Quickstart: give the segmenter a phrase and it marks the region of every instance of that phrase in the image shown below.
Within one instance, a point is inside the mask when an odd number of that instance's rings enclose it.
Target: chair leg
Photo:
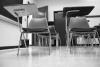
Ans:
[[[69,33],[70,37],[69,35],[69,51],[71,54],[71,45],[72,37],[72,33]]]
[[[73,45],[73,37],[72,39],[73,36],[72,35],[74,34],[70,33],[70,47],[72,43]]]
[[[48,42],[47,44],[48,41],[48,38],[45,38],[45,44],[47,47]]]
[[[19,43],[18,48],[17,57],[19,54],[19,53],[21,42],[22,34],[21,32]]]
[[[36,33],[34,33],[34,45],[36,46],[37,45],[36,42]]]
[[[44,38],[42,36],[42,41],[40,46],[43,46],[44,42],[43,44]]]
[[[51,42],[51,35],[49,33],[49,56],[51,52],[51,45],[52,47]]]
[[[27,47],[25,39],[26,39],[24,33],[22,33],[24,40],[25,47]]]
[[[74,34],[72,33],[70,37],[70,43],[69,47],[70,49],[70,53],[72,53],[72,48],[74,44],[73,40],[74,36],[73,38]]]
[[[96,33],[93,33],[93,43],[95,47],[96,44]]]
[[[59,40],[58,42],[59,38],[58,40],[58,35],[56,35],[56,46],[58,49],[58,44]]]
[[[38,37],[38,43],[40,47],[41,44],[41,36]]]
[[[61,40],[59,36],[59,45],[61,48]]]
[[[94,46],[93,45],[91,41],[90,34],[88,34],[87,37],[87,45],[91,44],[89,45],[92,46],[90,45]]]

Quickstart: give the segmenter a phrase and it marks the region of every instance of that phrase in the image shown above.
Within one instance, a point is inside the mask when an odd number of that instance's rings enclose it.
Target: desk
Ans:
[[[66,31],[67,38],[66,43],[68,45],[70,45],[70,41],[69,28],[70,21],[70,17],[83,16],[87,15],[93,10],[94,6],[82,6],[78,7],[64,7],[63,9],[63,13],[64,15],[63,16],[65,17],[66,29],[65,27]]]

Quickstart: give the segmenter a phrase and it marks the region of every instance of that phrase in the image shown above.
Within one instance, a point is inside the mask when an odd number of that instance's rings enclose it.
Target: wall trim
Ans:
[[[9,49],[19,48],[17,47],[19,46],[3,46],[5,47],[0,47],[0,50]]]
[[[5,22],[9,23],[13,25],[18,26],[18,22],[17,22],[6,17],[2,15],[0,15],[0,20],[4,21]]]

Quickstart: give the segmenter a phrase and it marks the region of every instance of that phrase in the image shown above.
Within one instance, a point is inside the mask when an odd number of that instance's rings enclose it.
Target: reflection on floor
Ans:
[[[17,49],[1,50],[0,53],[0,67],[100,67],[100,48],[93,47],[81,48],[83,47],[73,48],[72,48],[70,53],[69,50],[67,47],[61,47],[57,48],[53,47],[51,53],[51,55],[49,55],[49,49],[46,47],[30,47],[27,49],[28,48],[23,48],[20,50],[20,54],[19,56],[15,55],[17,54]]]

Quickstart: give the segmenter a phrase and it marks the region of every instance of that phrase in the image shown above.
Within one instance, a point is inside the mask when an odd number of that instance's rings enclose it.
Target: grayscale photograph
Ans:
[[[100,67],[100,1],[98,0],[0,0],[0,67]]]

